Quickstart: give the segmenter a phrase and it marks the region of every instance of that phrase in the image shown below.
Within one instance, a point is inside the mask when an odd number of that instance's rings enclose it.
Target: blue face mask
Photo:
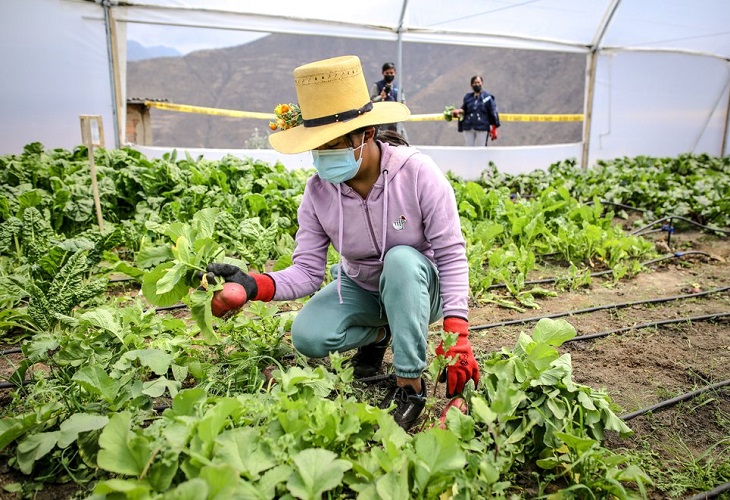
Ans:
[[[363,134],[363,142],[358,148],[360,151],[358,160],[355,159],[354,148],[351,147],[343,149],[321,150],[312,150],[313,163],[320,177],[321,178],[334,184],[345,182],[356,176],[362,162],[362,150],[365,144],[364,141],[365,134]]]

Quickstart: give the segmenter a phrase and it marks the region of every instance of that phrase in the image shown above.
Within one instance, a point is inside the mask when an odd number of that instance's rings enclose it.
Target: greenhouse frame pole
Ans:
[[[583,138],[583,146],[581,166],[584,170],[588,168],[590,159],[589,157],[594,98],[598,54],[601,43],[621,0],[615,0],[609,6],[602,22],[597,30],[590,48],[588,59],[588,65],[587,88],[584,117]]]
[[[408,0],[404,0],[397,29],[397,71],[399,75],[398,79],[400,83],[400,95],[399,99],[401,103],[405,101],[404,81],[404,77],[402,61],[403,61],[402,50],[403,43],[402,36],[402,31],[406,12],[408,5]]]
[[[107,42],[107,52],[109,63],[110,89],[111,89],[114,140],[114,145],[117,149],[120,145],[120,129],[122,129],[119,119],[119,111],[120,107],[118,91],[118,62],[116,46],[116,29],[114,29],[114,22],[110,8],[111,0],[102,0],[102,5],[104,12],[105,27]]]
[[[728,156],[727,139],[730,127],[730,87],[728,90],[728,97],[726,109],[725,127],[724,128],[722,137],[720,155],[723,156]]]

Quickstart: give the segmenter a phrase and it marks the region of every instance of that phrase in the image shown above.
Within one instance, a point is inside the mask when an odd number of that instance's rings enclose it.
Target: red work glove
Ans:
[[[495,125],[491,125],[489,134],[492,140],[497,140],[498,136],[497,132],[497,128]]]
[[[455,358],[458,354],[458,358],[455,364],[446,368],[445,372],[441,373],[440,381],[446,381],[446,393],[447,397],[451,397],[462,392],[468,380],[473,380],[475,384],[478,384],[480,376],[478,364],[475,358],[470,344],[468,338],[468,321],[459,317],[450,316],[444,318],[443,327],[445,332],[458,334],[458,338],[456,344],[450,348],[448,352],[444,353],[443,342],[437,347],[435,351],[437,355],[443,355],[448,358]]]

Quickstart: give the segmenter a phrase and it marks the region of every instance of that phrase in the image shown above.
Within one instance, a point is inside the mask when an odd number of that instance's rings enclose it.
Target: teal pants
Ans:
[[[396,376],[415,379],[420,376],[426,365],[428,326],[442,316],[442,304],[437,270],[432,262],[411,246],[395,246],[387,252],[377,292],[365,290],[356,284],[343,272],[341,280],[341,292],[343,303],[339,302],[336,279],[314,295],[297,315],[292,326],[292,338],[295,348],[303,355],[314,358],[326,357],[332,352],[344,352],[376,341],[379,328],[388,324],[392,333],[393,362]],[[331,271],[334,278],[340,269],[334,265]]]

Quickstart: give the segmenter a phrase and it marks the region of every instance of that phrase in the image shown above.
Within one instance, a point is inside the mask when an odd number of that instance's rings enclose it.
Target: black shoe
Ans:
[[[386,324],[384,338],[379,341],[358,348],[357,353],[350,359],[350,363],[353,368],[354,376],[357,379],[371,377],[377,374],[382,364],[385,353],[390,344],[391,338],[391,333],[389,328]]]
[[[415,390],[408,386],[404,387],[393,387],[387,394],[380,405],[380,409],[386,409],[390,407],[393,402],[396,406],[392,415],[396,422],[406,431],[411,428],[421,414],[425,406],[426,400],[426,386],[425,381],[421,378],[422,391],[416,394]]]

